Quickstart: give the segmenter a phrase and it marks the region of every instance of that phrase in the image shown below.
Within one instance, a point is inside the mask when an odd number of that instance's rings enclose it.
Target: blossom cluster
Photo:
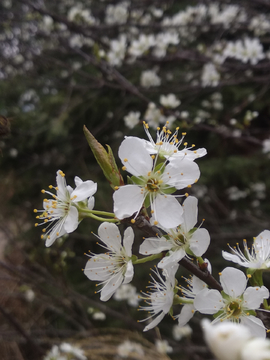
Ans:
[[[126,185],[112,161],[100,160],[99,151],[92,149],[105,175],[114,189],[112,213],[95,210],[93,196],[97,189],[97,184],[90,180],[84,181],[75,176],[76,189],[66,185],[64,172],[57,170],[55,195],[50,191],[41,191],[53,197],[44,201],[44,209],[37,217],[45,227],[43,236],[46,246],[50,246],[58,238],[75,230],[82,219],[88,217],[102,222],[98,229],[98,237],[105,252],[98,254],[90,253],[83,273],[91,280],[98,282],[100,297],[101,301],[107,301],[113,297],[118,300],[125,299],[134,307],[140,299],[145,303],[139,306],[139,310],[148,312],[148,317],[142,320],[148,322],[143,331],[148,331],[158,325],[167,314],[171,315],[181,328],[187,324],[196,312],[214,316],[213,325],[222,322],[240,323],[247,328],[251,336],[265,338],[266,328],[256,313],[262,306],[268,311],[269,290],[263,285],[262,272],[270,267],[270,231],[266,230],[256,237],[250,251],[244,240],[244,252],[238,247],[230,247],[231,253],[222,251],[223,258],[247,269],[247,276],[241,270],[228,266],[220,272],[219,282],[209,282],[202,274],[212,278],[210,261],[203,258],[210,244],[210,233],[198,223],[198,199],[187,192],[199,179],[200,173],[196,160],[206,155],[206,149],[202,148],[195,149],[195,145],[188,146],[184,139],[186,134],[182,133],[180,139],[178,127],[173,133],[167,125],[157,129],[156,140],[151,136],[148,124],[144,121],[144,127],[148,140],[129,136],[122,141],[118,151],[118,155],[123,165],[122,169],[131,175]],[[147,290],[138,296],[134,287],[130,284],[134,277],[136,266],[149,261],[156,261]],[[135,239],[133,228],[143,218],[153,235],[144,238],[139,247],[140,258],[132,252]],[[177,272],[184,259],[196,267],[199,271],[186,280],[187,286],[179,284]],[[122,237],[118,226],[121,222],[129,224]],[[171,96],[161,100],[166,103],[171,103],[176,100]],[[91,147],[94,138],[86,132],[86,136]],[[254,191],[262,189],[259,185],[254,184]]]

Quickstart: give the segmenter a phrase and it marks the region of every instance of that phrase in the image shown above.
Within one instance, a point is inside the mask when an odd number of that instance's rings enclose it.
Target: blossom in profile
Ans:
[[[142,296],[139,297],[149,306],[140,306],[138,310],[144,310],[148,312],[149,316],[142,321],[153,319],[143,330],[146,331],[152,329],[160,323],[164,317],[170,310],[173,304],[175,283],[175,274],[179,266],[178,264],[168,269],[164,269],[163,273],[165,280],[157,270],[152,270],[157,277],[158,281],[151,275],[152,280],[147,288],[149,289],[146,293],[142,291]]]
[[[207,152],[205,148],[193,149],[195,145],[193,145],[189,148],[187,148],[187,143],[184,143],[184,148],[180,150],[179,149],[183,142],[186,133],[182,133],[182,137],[178,140],[178,134],[179,128],[176,128],[176,130],[173,134],[167,127],[167,123],[161,128],[157,127],[157,131],[156,142],[152,137],[149,131],[149,126],[144,121],[144,128],[149,140],[150,141],[139,139],[143,142],[144,146],[150,154],[158,154],[161,158],[165,158],[170,161],[172,161],[177,158],[183,159],[184,158],[192,161],[198,158],[205,156]]]
[[[91,254],[84,270],[85,275],[91,280],[96,281],[100,281],[99,285],[103,287],[99,290],[101,294],[100,298],[103,302],[109,300],[119,287],[122,284],[127,284],[132,280],[134,272],[132,261],[131,259],[132,255],[132,251],[131,251],[134,239],[134,233],[131,227],[127,228],[124,233],[123,242],[121,239],[121,235],[117,226],[112,223],[104,222],[99,226],[98,233],[99,239],[104,243],[103,247],[108,251],[103,254]]]
[[[170,194],[178,189],[182,189],[198,180],[200,173],[198,166],[195,162],[184,159],[177,159],[172,163],[164,164],[160,167],[156,168],[156,158],[151,156],[142,144],[141,139],[134,137],[127,137],[120,146],[119,151],[119,156],[124,166],[123,170],[126,170],[134,176],[131,179],[134,183],[119,187],[115,192],[113,196],[114,202],[114,213],[118,219],[123,219],[133,215],[137,216],[145,201],[147,201],[151,207],[151,214],[156,225],[159,224],[163,227],[168,228],[173,228],[179,225],[182,221],[182,207],[174,195]]]
[[[56,239],[68,233],[75,231],[80,221],[79,216],[78,206],[83,204],[83,207],[88,207],[88,209],[92,210],[94,206],[94,195],[97,189],[97,184],[90,180],[82,181],[77,175],[74,180],[76,187],[75,189],[66,184],[65,175],[60,169],[57,172],[56,180],[57,186],[53,187],[51,184],[48,188],[56,190],[56,195],[50,191],[42,190],[42,193],[50,195],[53,199],[44,199],[43,204],[44,210],[34,210],[35,213],[39,212],[43,213],[35,217],[39,220],[43,220],[40,224],[36,223],[35,225],[46,225],[46,227],[42,230],[44,234],[40,237],[46,240],[45,245],[48,247],[52,245]]]
[[[220,321],[228,320],[233,322],[240,323],[248,327],[252,335],[261,337],[265,337],[266,335],[265,327],[260,319],[256,317],[255,311],[259,309],[264,299],[269,298],[269,290],[264,286],[246,287],[247,283],[247,278],[243,272],[235,268],[227,267],[222,272],[220,275],[220,281],[223,288],[223,293],[220,293],[218,290],[205,288],[197,294],[194,300],[194,306],[196,310],[204,314],[217,314],[213,323]]]
[[[139,252],[144,255],[158,254],[164,251],[168,251],[167,255],[158,263],[158,268],[165,268],[169,266],[173,263],[177,263],[184,257],[189,254],[189,255],[202,256],[208,248],[210,241],[210,237],[208,231],[202,228],[195,228],[197,221],[198,205],[198,201],[194,196],[190,196],[183,202],[183,222],[176,228],[167,230],[167,235],[160,237],[156,237],[146,238],[140,247]]]
[[[270,266],[270,230],[265,230],[258,235],[258,236],[254,238],[254,241],[250,250],[249,249],[246,240],[243,241],[244,247],[244,252],[242,252],[238,244],[234,248],[230,246],[232,253],[229,253],[225,251],[222,251],[222,255],[226,260],[231,261],[240,265],[247,268],[260,269],[268,269]]]

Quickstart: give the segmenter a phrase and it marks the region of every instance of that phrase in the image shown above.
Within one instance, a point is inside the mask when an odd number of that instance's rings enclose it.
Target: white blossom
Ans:
[[[227,267],[222,272],[220,275],[220,281],[223,288],[224,296],[218,290],[205,288],[197,294],[194,300],[194,306],[196,310],[204,314],[218,314],[213,322],[214,323],[221,321],[227,320],[243,324],[248,327],[253,335],[261,337],[265,337],[266,335],[265,328],[261,320],[255,316],[255,310],[258,310],[263,300],[269,298],[269,290],[264,286],[258,287],[258,286],[246,288],[247,279],[244,273],[238,269]]]
[[[151,278],[152,280],[147,288],[149,289],[146,293],[142,292],[142,296],[140,296],[148,306],[140,306],[138,310],[143,310],[147,311],[150,315],[142,321],[150,320],[151,318],[156,317],[144,329],[145,332],[153,328],[159,324],[167,313],[169,312],[173,304],[174,295],[175,279],[175,274],[179,266],[180,265],[175,265],[170,268],[163,271],[163,275],[165,276],[165,280],[157,270],[152,270],[158,278],[157,282],[151,274]]]
[[[129,128],[132,129],[139,123],[140,119],[140,117],[141,113],[137,111],[137,112],[132,111],[128,113],[124,118],[125,125]]]
[[[242,349],[245,349],[251,338],[250,332],[248,328],[241,324],[232,323],[227,321],[221,323],[215,324],[211,324],[208,319],[202,319],[202,328],[204,333],[204,337],[207,344],[212,352],[218,360],[244,360],[241,356]],[[253,357],[249,359],[255,360],[255,358]]]
[[[106,7],[105,22],[107,24],[113,25],[114,24],[125,24],[127,20],[128,16],[128,12],[129,2],[125,1],[123,2],[121,2],[114,5],[109,5]]]
[[[161,95],[160,98],[160,103],[165,107],[169,108],[173,108],[173,109],[177,107],[181,104],[181,101],[175,96],[176,95],[171,93],[167,95]]]
[[[125,358],[143,358],[144,356],[144,351],[141,345],[141,344],[129,341],[130,340],[126,340],[118,346],[117,351],[117,353],[120,357]]]
[[[251,249],[248,248],[246,240],[243,241],[244,247],[244,252],[241,251],[237,243],[237,247],[230,247],[232,254],[222,250],[222,255],[226,260],[231,261],[240,265],[247,268],[260,269],[268,269],[270,266],[270,230],[265,230],[260,233],[256,238],[255,236]]]
[[[97,292],[101,292],[100,300],[104,301],[108,301],[111,297],[120,286],[122,284],[128,283],[132,280],[134,272],[131,258],[132,254],[131,250],[134,239],[134,233],[131,227],[127,228],[124,233],[123,244],[121,240],[121,235],[117,226],[112,223],[104,222],[99,227],[98,231],[99,239],[104,243],[103,247],[108,251],[104,254],[91,254],[84,270],[85,275],[91,280],[96,281],[100,281],[99,285],[103,287]]]
[[[149,103],[148,106],[148,107],[144,116],[145,121],[146,120],[150,127],[154,128],[154,129],[161,124],[165,123],[166,119],[165,116],[161,113],[160,109],[153,103]]]
[[[133,175],[133,184],[124,185],[118,188],[113,195],[114,203],[114,213],[118,219],[123,219],[133,215],[137,216],[145,200],[150,202],[152,216],[155,223],[167,228],[173,228],[177,226],[181,223],[183,210],[176,198],[169,193],[176,191],[174,189],[182,189],[196,181],[201,173],[196,163],[185,158],[176,159],[171,163],[163,165],[163,169],[155,170],[156,162],[142,144],[141,139],[134,137],[126,137],[119,147],[119,157],[124,165],[124,169]]]
[[[192,333],[192,328],[188,325],[183,326],[175,325],[174,324],[172,331],[172,333],[174,340],[178,341],[185,337],[189,337]]]
[[[146,87],[144,88],[155,87],[160,86],[161,82],[161,81],[160,77],[156,74],[156,71],[152,70],[146,70],[141,73],[140,82],[141,86]]]
[[[162,237],[156,237],[146,238],[139,248],[139,253],[144,255],[157,254],[164,251],[168,251],[167,255],[161,259],[157,266],[160,268],[165,268],[170,266],[174,263],[177,263],[188,254],[193,254],[196,256],[202,256],[208,248],[210,241],[210,237],[208,231],[205,229],[200,228],[196,229],[195,224],[197,223],[198,201],[194,196],[190,196],[183,202],[183,222],[176,228],[167,230],[167,234]]]
[[[51,184],[48,188],[56,190],[56,195],[48,191],[42,190],[42,193],[50,195],[54,199],[44,199],[43,204],[44,210],[34,210],[34,212],[42,212],[42,214],[35,217],[39,220],[43,220],[43,222],[39,224],[34,224],[37,226],[47,224],[46,228],[42,230],[45,234],[40,237],[46,240],[45,245],[48,247],[52,245],[55,240],[65,234],[75,231],[79,224],[79,213],[77,208],[80,204],[84,206],[88,205],[88,209],[92,210],[94,206],[94,198],[92,195],[97,191],[97,184],[90,180],[86,181],[82,181],[77,175],[74,180],[76,185],[75,189],[66,184],[65,175],[60,169],[57,172],[56,180],[57,186],[53,187]]]
[[[201,78],[202,84],[203,87],[210,86],[214,87],[218,85],[219,84],[220,76],[214,64],[210,63],[204,65]]]
[[[167,340],[163,340],[157,339],[156,338],[155,345],[156,348],[159,353],[164,354],[170,353],[174,350],[173,349],[169,344]]]

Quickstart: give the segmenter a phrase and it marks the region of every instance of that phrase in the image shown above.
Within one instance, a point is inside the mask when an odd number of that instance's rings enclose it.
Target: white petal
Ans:
[[[73,201],[77,202],[82,201],[86,199],[96,193],[97,189],[97,184],[90,180],[83,182],[78,186],[75,189],[70,196],[72,200],[74,196],[75,197]]]
[[[222,250],[222,255],[225,260],[230,261],[231,261],[240,265],[244,267],[250,267],[250,262],[247,261],[247,262],[241,260],[237,255],[233,254],[227,252]]]
[[[186,325],[193,316],[196,310],[195,309],[193,304],[185,304],[182,309],[180,313],[176,318],[178,318],[178,325],[181,327]]]
[[[123,277],[122,273],[118,273],[115,275],[111,276],[111,278],[107,281],[105,285],[102,289],[101,292],[100,300],[102,301],[106,301],[110,299],[111,297],[120,286],[121,285],[123,281]]]
[[[194,305],[195,309],[204,314],[214,314],[218,312],[223,306],[223,300],[221,295],[219,291],[217,290],[210,289],[204,288],[206,289],[201,290],[196,296],[194,300]]]
[[[165,314],[164,312],[160,312],[162,313],[156,317],[150,324],[145,327],[143,331],[144,331],[144,332],[149,330],[153,328],[159,324],[163,318],[164,318]]]
[[[243,293],[246,288],[247,280],[245,274],[241,271],[237,269],[230,267],[226,267],[222,272],[220,276],[220,281],[223,288],[223,291],[228,295],[234,297],[238,297],[243,294]]]
[[[52,245],[56,239],[66,234],[66,232],[63,225],[65,220],[61,219],[60,220],[56,222],[53,226],[46,239],[45,246],[48,247]]]
[[[103,281],[111,277],[111,273],[109,270],[109,266],[111,265],[111,261],[112,261],[110,256],[106,254],[100,254],[94,256],[90,258],[86,264],[84,271],[84,273],[90,280],[95,281]]]
[[[126,284],[132,281],[134,274],[134,269],[131,259],[127,264],[126,272],[125,272],[124,276],[124,280],[123,284]]]
[[[182,225],[181,223],[181,228],[183,228],[186,233],[195,227],[196,223],[197,223],[198,211],[198,199],[192,196],[188,196],[182,205],[183,207],[184,214],[183,215],[184,221]]]
[[[77,176],[75,176],[74,180],[76,187],[83,183],[83,180]]]
[[[179,250],[171,252],[169,256],[165,256],[158,264],[158,267],[162,269],[169,267],[171,267],[174,263],[178,263],[186,254],[185,250],[181,248]]]
[[[72,206],[70,206],[70,208],[64,224],[64,227],[67,233],[70,233],[76,230],[78,226],[79,223],[78,218],[78,211],[76,207]]]
[[[165,168],[164,173],[162,176],[162,180],[167,184],[173,186],[178,189],[182,189],[192,184],[199,179],[200,175],[200,171],[198,166],[195,162],[187,160],[185,158],[181,160],[177,159],[173,159]]]
[[[165,195],[157,194],[156,198],[155,198],[151,207],[154,211],[153,216],[158,222],[161,226],[168,229],[176,227],[183,221],[182,215],[183,211],[182,207],[175,197],[171,195]]]
[[[192,161],[196,159],[197,158],[199,158],[204,156],[208,153],[207,152],[205,148],[200,148],[196,150],[182,150],[185,154],[187,160]]]
[[[118,219],[123,219],[131,216],[135,213],[139,212],[143,204],[145,196],[140,187],[136,185],[126,185],[121,187],[113,193],[114,206],[114,213]]]
[[[244,301],[244,306],[248,309],[258,309],[263,301],[263,299],[267,299],[269,296],[269,290],[264,286],[260,287],[256,286],[254,287],[248,287],[245,291],[243,295]]]
[[[127,256],[131,257],[132,255],[132,247],[134,240],[134,232],[132,228],[130,227],[129,227],[125,230],[123,240],[123,246],[126,252]]]
[[[252,336],[265,338],[266,336],[266,330],[264,325],[262,321],[256,317],[252,315],[244,317],[241,317],[241,323],[249,328],[250,331]]]
[[[210,243],[210,237],[209,233],[206,229],[200,228],[193,233],[193,234],[190,240],[190,246],[189,246],[192,252],[197,256],[202,256],[206,251],[207,250]]]
[[[100,239],[106,244],[109,249],[112,249],[113,252],[120,253],[121,247],[122,247],[121,242],[121,235],[117,225],[116,225],[112,223],[104,222],[99,226],[98,230],[98,234]]]
[[[163,237],[159,238],[153,237],[154,238],[150,237],[151,238],[146,238],[139,248],[139,253],[143,255],[157,254],[163,251],[168,250],[172,247],[172,243],[170,241]]]
[[[95,203],[95,199],[92,195],[88,200],[88,208],[89,210],[93,210]]]
[[[193,274],[192,281],[192,286],[193,292],[194,294],[198,294],[199,292],[205,288],[206,288],[206,283],[204,282],[200,279],[194,275]]]
[[[140,139],[135,137],[126,137],[120,145],[118,154],[123,164],[128,172],[136,176],[147,175],[148,172],[152,170],[153,164],[153,160],[148,152],[145,148]]]
[[[63,201],[69,200],[67,198],[67,187],[65,177],[60,175],[63,172],[60,170],[57,171],[56,181],[58,190],[57,191],[57,196]]]

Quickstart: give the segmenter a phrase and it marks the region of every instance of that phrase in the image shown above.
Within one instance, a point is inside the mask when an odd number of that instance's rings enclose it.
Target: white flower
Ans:
[[[125,125],[129,128],[132,129],[139,123],[140,119],[140,117],[141,113],[139,112],[130,111],[124,118]]]
[[[218,85],[219,84],[220,76],[220,75],[216,69],[215,65],[211,63],[209,63],[204,65],[202,74],[201,78],[202,84],[203,87],[210,86],[214,87]]]
[[[167,237],[166,235],[160,238],[154,237],[146,238],[140,247],[139,252],[144,255],[157,254],[167,250],[168,251],[167,255],[158,263],[158,268],[165,268],[169,266],[173,263],[177,263],[185,256],[192,253],[196,256],[202,256],[208,248],[210,241],[210,237],[208,231],[205,229],[200,228],[198,229],[194,228],[197,221],[198,201],[194,196],[190,196],[183,202],[183,222],[176,228],[167,230]]]
[[[270,359],[270,340],[268,339],[256,338],[249,340],[242,348],[241,355],[241,360],[265,360]]]
[[[47,224],[46,228],[42,230],[45,234],[40,237],[46,239],[45,245],[48,247],[52,245],[55,240],[67,233],[71,233],[78,227],[79,221],[79,213],[77,208],[81,203],[85,207],[87,198],[88,200],[88,207],[91,211],[94,206],[94,198],[91,196],[97,191],[97,184],[90,180],[84,182],[77,175],[74,180],[77,187],[74,189],[66,184],[65,175],[61,170],[58,169],[56,179],[57,187],[50,186],[50,189],[54,188],[56,191],[56,195],[55,195],[49,191],[42,190],[42,193],[46,193],[53,197],[53,199],[44,199],[43,204],[44,211],[42,210],[39,211],[35,209],[34,212],[41,212],[43,213],[35,218],[41,220],[45,220],[40,224],[35,224],[36,226],[40,225]]]
[[[152,128],[156,128],[160,123],[164,123],[166,120],[165,116],[161,113],[160,109],[156,107],[157,106],[153,103],[149,103],[147,109],[145,113],[144,118]]]
[[[137,57],[141,56],[142,55],[151,47],[155,45],[155,40],[154,35],[150,35],[140,34],[138,40],[133,40],[129,49],[129,52],[132,56]]]
[[[106,11],[105,22],[107,24],[113,25],[114,24],[125,24],[127,20],[128,16],[128,12],[129,2],[125,1],[114,5],[109,5],[106,7]]]
[[[220,275],[220,281],[223,288],[224,296],[217,290],[205,288],[197,294],[194,300],[194,306],[196,310],[204,314],[214,314],[218,313],[218,315],[213,322],[228,320],[235,322],[240,322],[248,327],[253,335],[261,337],[266,337],[265,328],[261,320],[254,316],[255,314],[255,310],[259,309],[262,302],[269,297],[269,291],[265,286],[259,287],[248,287],[246,290],[247,279],[243,272],[234,268],[226,267]]]
[[[62,343],[59,347],[61,351],[69,354],[75,356],[76,359],[81,360],[87,360],[86,356],[84,355],[84,351],[76,346],[72,345],[68,343]]]
[[[160,98],[160,103],[165,107],[170,108],[174,108],[178,107],[181,103],[181,101],[180,100],[176,98],[175,94],[169,93],[171,94],[165,95],[161,95]]]
[[[161,80],[154,70],[146,70],[141,73],[140,82],[141,86],[146,87],[144,88],[155,87],[160,86],[161,82]]]
[[[139,300],[138,295],[136,287],[130,284],[122,284],[117,290],[114,295],[114,299],[118,301],[124,300],[128,300],[127,301],[130,306],[137,307],[140,299]]]
[[[207,152],[205,148],[200,148],[196,150],[192,150],[186,147],[187,143],[184,143],[185,148],[179,151],[179,147],[180,147],[186,134],[187,133],[182,133],[182,137],[179,141],[178,136],[178,132],[179,128],[176,128],[176,130],[173,134],[169,129],[167,129],[166,125],[161,128],[163,129],[158,128],[156,142],[153,139],[149,131],[149,126],[144,121],[144,128],[149,140],[150,141],[141,140],[149,154],[157,154],[161,157],[163,157],[171,161],[176,158],[181,159],[185,158],[192,161],[198,158],[205,156]],[[194,144],[190,147],[193,148]]]
[[[188,300],[191,300],[190,303],[185,303],[183,306],[179,315],[175,316],[175,319],[178,319],[178,326],[182,327],[186,325],[193,316],[195,314],[196,310],[194,306],[194,300],[197,294],[202,290],[207,287],[206,283],[204,282],[194,275],[190,279],[186,279],[187,284],[188,282],[187,288],[180,286],[180,290],[182,294],[183,297]],[[205,261],[207,264],[208,271],[211,272],[211,265],[210,263],[206,258]]]
[[[140,358],[144,357],[144,352],[142,347],[141,344],[129,341],[130,340],[126,340],[118,346],[117,351],[117,352],[120,357],[127,358]]]
[[[205,340],[212,352],[218,360],[245,360],[240,356],[243,349],[245,349],[251,338],[251,335],[249,329],[242,325],[229,322],[226,321],[215,325],[211,324],[208,319],[202,319],[202,326]],[[257,358],[252,356],[250,359],[254,360]]]
[[[170,353],[174,350],[173,349],[169,344],[167,340],[163,340],[157,339],[155,341],[155,346],[158,352],[162,354]]]
[[[265,139],[264,141],[263,139],[262,145],[263,147],[262,152],[265,153],[269,153],[270,151],[270,139]]]
[[[243,241],[244,247],[244,254],[240,249],[237,243],[237,247],[231,248],[233,247],[229,246],[232,252],[232,254],[222,250],[222,255],[226,260],[231,261],[247,268],[260,269],[266,269],[270,267],[270,230],[265,230],[258,235],[258,236],[254,238],[254,242],[250,251],[248,247],[246,240]]]
[[[125,57],[127,41],[126,36],[123,34],[121,34],[118,39],[115,39],[110,42],[110,50],[107,54],[107,59],[109,63],[110,64],[114,66],[120,66],[122,63]]]
[[[124,169],[134,175],[132,179],[134,183],[120,187],[113,195],[114,203],[114,213],[118,219],[123,219],[133,215],[137,216],[145,200],[150,202],[152,216],[156,225],[160,222],[160,225],[166,228],[172,228],[177,226],[181,223],[183,210],[180,204],[173,195],[168,194],[168,192],[173,192],[177,189],[182,189],[196,181],[200,174],[197,164],[184,158],[176,160],[172,163],[165,165],[157,170],[155,169],[156,161],[142,145],[141,140],[135,137],[127,137],[120,146],[119,151],[119,157],[124,165]]]
[[[102,312],[98,311],[99,312],[94,312],[92,316],[93,319],[96,320],[100,320],[102,321],[106,319],[106,315]]]
[[[183,326],[175,325],[173,327],[172,333],[174,340],[178,341],[182,339],[184,337],[189,337],[192,333],[192,328],[188,325]]]
[[[95,281],[101,281],[99,285],[103,286],[100,290],[101,294],[100,300],[104,301],[108,301],[122,283],[124,284],[128,283],[132,280],[134,272],[131,258],[132,254],[131,250],[134,239],[134,233],[131,227],[127,228],[124,233],[123,242],[123,246],[121,240],[121,235],[118,228],[115,224],[104,222],[99,227],[98,231],[99,239],[106,245],[102,246],[108,251],[105,254],[91,255],[86,265],[84,272],[89,279]]]
[[[145,303],[150,306],[140,306],[139,310],[143,310],[148,311],[149,315],[144,321],[148,320],[156,316],[152,322],[144,328],[144,331],[147,331],[153,328],[159,324],[167,313],[169,312],[173,304],[174,295],[175,279],[175,274],[179,266],[175,265],[170,268],[162,272],[166,279],[164,280],[158,271],[152,270],[157,276],[159,281],[155,280],[151,274],[152,281],[149,286],[146,287],[150,289],[146,293],[142,292],[143,296],[139,296],[145,301]]]

